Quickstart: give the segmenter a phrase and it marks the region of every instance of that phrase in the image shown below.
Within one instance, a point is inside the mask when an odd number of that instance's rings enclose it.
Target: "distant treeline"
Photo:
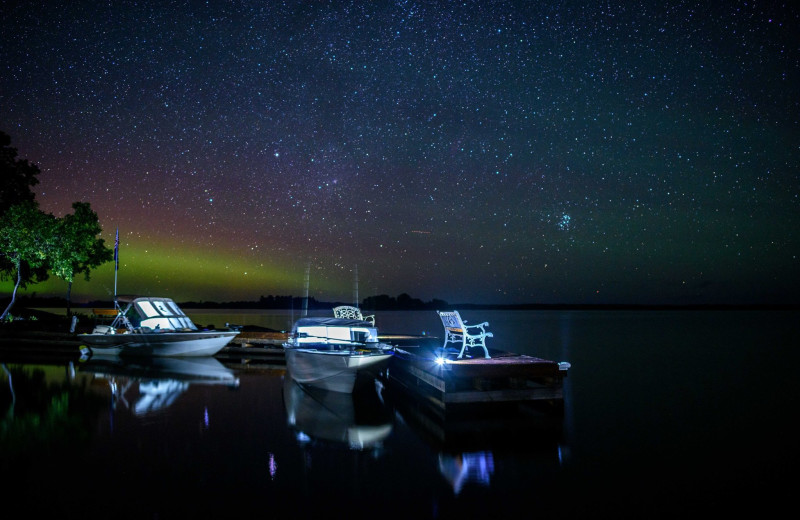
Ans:
[[[683,305],[661,304],[542,304],[538,303],[518,304],[487,304],[465,303],[451,304],[444,300],[434,299],[426,302],[404,293],[396,297],[385,295],[367,297],[361,303],[360,308],[366,312],[398,310],[456,310],[475,309],[500,310],[706,310],[718,309],[743,310],[749,309],[768,310],[789,310],[800,309],[800,305],[762,304],[705,304]],[[195,301],[179,301],[178,304],[185,309],[290,309],[329,310],[338,305],[352,305],[352,302],[335,301],[331,302],[319,301],[310,296],[305,303],[304,297],[288,295],[284,296],[271,296],[262,296],[256,301],[231,301],[225,302]],[[32,308],[66,308],[67,300],[60,297],[40,297],[35,295],[29,296],[17,296],[16,306]],[[72,303],[73,311],[82,308],[113,308],[113,300],[96,300],[81,304]],[[2,298],[0,305],[7,305],[8,299]]]
[[[237,309],[289,309],[328,310],[340,305],[353,305],[353,302],[329,301],[320,301],[312,297],[308,297],[307,302],[304,297],[288,295],[282,296],[269,295],[260,297],[258,301],[230,301],[226,302],[186,301],[177,303],[183,308],[214,308]],[[397,297],[391,297],[387,295],[382,295],[365,298],[359,306],[361,309],[373,311],[378,310],[434,310],[448,307],[448,303],[444,301],[435,299],[429,302],[424,302],[418,298],[413,298],[406,294],[402,294]]]
[[[202,301],[177,301],[182,308],[239,309],[299,309],[306,308],[310,310],[329,309],[341,305],[352,305],[352,302],[344,302],[336,301],[330,302],[320,301],[310,296],[307,300],[303,297],[288,295],[270,295],[261,297],[256,301],[230,301],[224,302]],[[449,308],[449,304],[445,301],[436,299],[426,302],[406,294],[402,294],[396,297],[382,295],[365,298],[359,307],[366,310],[432,310]],[[65,307],[67,303],[66,299],[59,297],[41,297],[33,296],[17,296],[17,304],[26,307],[54,308]],[[113,300],[95,300],[83,304],[72,302],[72,306],[78,308],[113,308]]]

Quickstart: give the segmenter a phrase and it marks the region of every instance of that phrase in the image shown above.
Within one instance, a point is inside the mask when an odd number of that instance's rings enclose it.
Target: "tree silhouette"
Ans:
[[[76,274],[83,274],[88,281],[91,270],[112,259],[113,254],[97,236],[102,230],[99,224],[97,215],[86,202],[73,202],[74,213],[59,219],[40,210],[31,189],[38,181],[39,168],[26,160],[17,158],[17,150],[10,146],[10,137],[0,130],[0,277],[15,279],[11,301],[0,317],[0,321],[4,320],[14,303],[18,289],[34,281],[42,281],[48,278],[48,270],[68,282],[67,299],[67,314],[71,313],[70,303],[72,283]]]
[[[0,317],[0,322],[4,320],[14,304],[18,288],[25,286],[29,278],[22,275],[25,269],[46,268],[53,249],[53,239],[57,221],[53,215],[42,212],[35,202],[30,201],[19,204],[13,205],[0,216],[0,253],[14,268],[16,275],[16,279],[10,303]]]
[[[28,202],[34,202],[35,194],[31,188],[40,182],[36,177],[40,172],[39,168],[26,160],[17,158],[17,149],[10,146],[11,140],[9,135],[0,130],[0,218],[4,215],[12,205]],[[0,277],[15,277],[21,273],[10,259],[0,251]],[[30,266],[22,265],[23,284],[34,279],[38,281],[43,281],[47,279],[47,271],[43,268],[30,270]]]
[[[36,177],[40,172],[39,168],[26,160],[17,158],[17,149],[10,146],[11,140],[9,135],[0,130],[0,215],[4,214],[13,204],[34,201],[35,195],[31,188],[40,182]]]

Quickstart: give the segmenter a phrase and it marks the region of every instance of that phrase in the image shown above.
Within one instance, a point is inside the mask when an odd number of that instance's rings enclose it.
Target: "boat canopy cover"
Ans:
[[[312,317],[308,318],[302,318],[296,321],[295,328],[302,327],[316,326],[335,327],[363,327],[374,328],[371,322],[354,319],[327,317]]]
[[[197,328],[194,324],[184,313],[173,300],[166,298],[144,297],[140,297],[132,300],[132,305],[141,318],[140,326],[144,327],[148,327],[154,330],[180,330],[184,329],[197,330]]]
[[[370,322],[353,319],[319,317],[317,318],[301,318],[294,324],[293,333],[297,344],[330,343],[376,343],[378,339],[377,330]]]

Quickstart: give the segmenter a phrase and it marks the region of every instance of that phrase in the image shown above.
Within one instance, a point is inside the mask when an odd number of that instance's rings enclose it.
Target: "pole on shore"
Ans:
[[[115,268],[114,275],[114,304],[116,308],[118,306],[117,301],[117,279],[118,275],[119,253],[119,230],[117,226],[115,238],[114,255]]]

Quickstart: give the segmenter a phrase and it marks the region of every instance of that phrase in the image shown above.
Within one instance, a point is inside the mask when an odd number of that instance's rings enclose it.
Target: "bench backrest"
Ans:
[[[361,312],[357,307],[349,306],[338,306],[333,309],[334,313],[334,317],[339,318],[351,319],[364,320],[363,316]]]
[[[464,327],[463,322],[458,312],[459,311],[436,311],[439,315],[444,327],[448,329],[458,332],[462,331]]]

